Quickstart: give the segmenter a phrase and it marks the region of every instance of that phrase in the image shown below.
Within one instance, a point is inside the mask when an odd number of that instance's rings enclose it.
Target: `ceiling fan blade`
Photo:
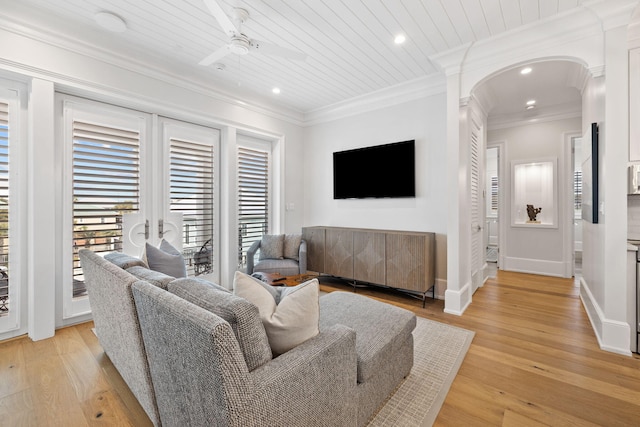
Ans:
[[[207,66],[217,61],[225,56],[231,52],[230,49],[230,45],[227,45],[217,50],[199,62],[199,65]]]
[[[235,26],[231,20],[224,11],[216,0],[204,0],[205,5],[206,5],[213,16],[215,17],[219,24],[228,36],[231,37],[237,33],[240,33],[240,30]]]
[[[303,61],[307,58],[307,54],[265,42],[253,39],[252,38],[250,46],[251,51],[264,54],[280,56],[288,59],[299,60]]]

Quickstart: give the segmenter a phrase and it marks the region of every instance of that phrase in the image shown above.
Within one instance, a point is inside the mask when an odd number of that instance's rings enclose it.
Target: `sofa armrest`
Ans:
[[[299,273],[302,274],[306,274],[307,272],[307,244],[305,240],[301,240],[299,251]]]
[[[357,419],[357,357],[355,349],[355,331],[343,325],[335,325],[255,370],[250,375],[255,385],[259,390],[256,397],[262,401],[258,406],[265,408],[265,414],[273,425],[312,425],[335,426],[356,425]]]
[[[250,275],[253,273],[254,267],[254,258],[257,251],[260,247],[261,240],[257,240],[247,249],[246,258],[246,273]]]

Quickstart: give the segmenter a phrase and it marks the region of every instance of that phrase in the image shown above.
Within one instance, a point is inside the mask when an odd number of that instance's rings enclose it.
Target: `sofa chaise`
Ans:
[[[413,330],[416,322],[414,313],[362,296],[345,292],[333,292],[320,297],[320,333],[281,355],[273,357],[256,307],[248,301],[215,284],[192,278],[177,279],[148,269],[142,260],[118,253],[107,254],[104,259],[89,250],[82,249],[80,257],[94,318],[96,333],[103,348],[155,426],[251,426],[274,425],[301,426],[364,426],[410,371],[413,363]]]

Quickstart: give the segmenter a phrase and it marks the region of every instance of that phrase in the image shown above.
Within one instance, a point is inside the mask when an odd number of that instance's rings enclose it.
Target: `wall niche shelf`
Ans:
[[[521,161],[512,161],[511,165],[512,171],[512,183],[511,227],[558,228],[557,175],[557,158],[542,159]],[[535,209],[535,221],[531,221],[528,210],[528,204]]]

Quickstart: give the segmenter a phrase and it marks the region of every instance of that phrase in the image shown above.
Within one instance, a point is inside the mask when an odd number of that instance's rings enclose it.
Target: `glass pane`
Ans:
[[[8,115],[8,104],[1,104],[0,107],[0,316],[5,316],[9,314],[10,307],[9,294],[9,202],[10,198],[9,187],[9,138]]]
[[[122,215],[139,211],[139,132],[75,121],[73,127],[73,298],[86,297],[86,290],[77,251],[84,247],[99,254],[122,250]]]
[[[246,251],[252,244],[268,232],[269,211],[268,190],[269,186],[268,177],[269,152],[240,147],[238,157],[238,219],[239,223],[238,262],[238,269],[246,267]]]
[[[181,212],[183,222],[183,253],[187,267],[188,276],[213,273],[214,262],[213,242],[214,232],[214,147],[206,143],[200,143],[172,138],[170,142],[170,212]]]

